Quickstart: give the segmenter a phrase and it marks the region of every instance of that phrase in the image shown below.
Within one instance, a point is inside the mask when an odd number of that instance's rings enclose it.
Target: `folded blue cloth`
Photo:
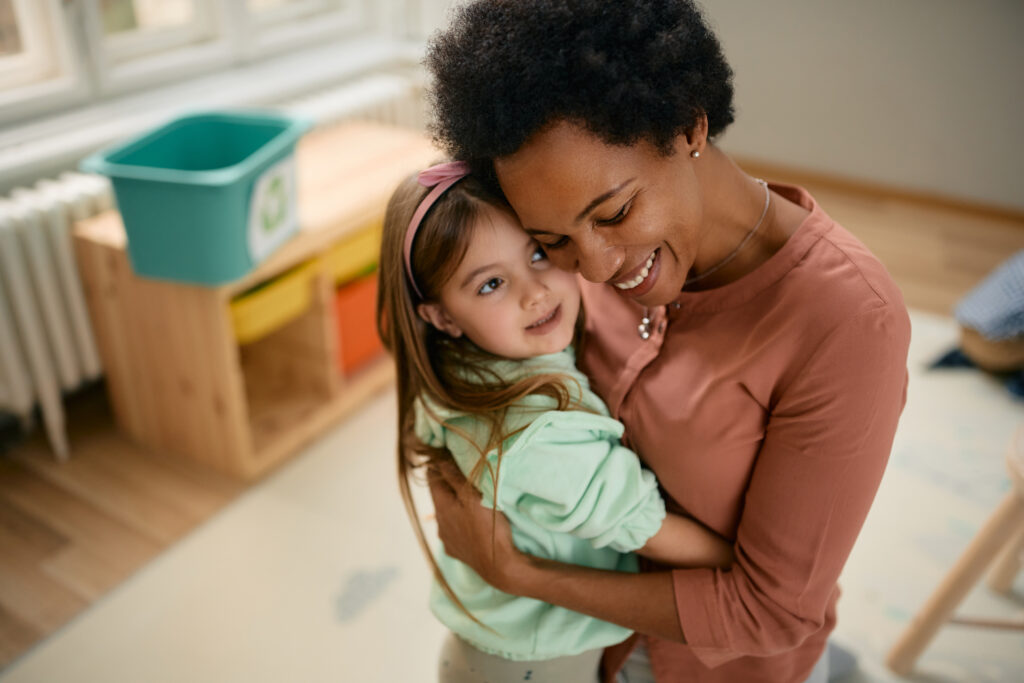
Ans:
[[[1024,335],[1024,249],[1003,263],[959,302],[954,313],[956,320],[962,325],[978,332],[987,339],[994,341],[1005,340]]]

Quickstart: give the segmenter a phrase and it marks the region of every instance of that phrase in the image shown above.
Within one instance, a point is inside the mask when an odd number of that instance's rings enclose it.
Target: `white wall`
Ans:
[[[1019,0],[727,0],[703,0],[706,13],[717,33],[735,73],[737,121],[722,137],[721,146],[735,156],[1024,211],[1024,3]]]

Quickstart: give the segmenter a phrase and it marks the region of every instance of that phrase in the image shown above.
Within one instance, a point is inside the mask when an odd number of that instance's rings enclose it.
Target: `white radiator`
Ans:
[[[102,371],[73,252],[71,237],[71,224],[112,206],[110,182],[100,177],[67,172],[58,179],[41,181],[31,188],[19,188],[0,200],[0,408],[17,414],[26,428],[32,425],[34,404],[40,406],[49,442],[58,458],[65,459],[69,454],[61,395],[99,377]]]
[[[13,190],[7,197],[0,198],[0,410],[19,415],[26,430],[32,427],[35,404],[40,407],[48,439],[57,458],[66,459],[69,453],[62,400],[63,394],[99,377],[102,371],[73,252],[71,236],[72,222],[86,218],[114,205],[109,181],[101,177],[67,172],[57,179],[40,181],[32,187]],[[285,110],[310,116],[319,127],[350,119],[372,120],[422,129],[424,120],[418,76],[384,73],[367,76],[303,98],[275,104]]]

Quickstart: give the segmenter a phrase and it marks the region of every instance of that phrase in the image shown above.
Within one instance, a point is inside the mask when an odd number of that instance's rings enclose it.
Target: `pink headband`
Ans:
[[[469,173],[470,169],[467,163],[458,161],[437,164],[419,173],[418,181],[421,186],[433,188],[420,203],[413,215],[408,226],[404,242],[404,263],[409,282],[416,294],[420,299],[424,298],[414,278],[411,263],[412,246],[421,222],[423,218],[435,202],[451,187]]]

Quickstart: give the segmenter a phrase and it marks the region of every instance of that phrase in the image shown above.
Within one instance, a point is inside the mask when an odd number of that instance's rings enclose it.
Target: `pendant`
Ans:
[[[644,314],[638,327],[638,332],[641,339],[646,341],[651,335],[651,320],[648,316],[647,308],[645,308]]]

